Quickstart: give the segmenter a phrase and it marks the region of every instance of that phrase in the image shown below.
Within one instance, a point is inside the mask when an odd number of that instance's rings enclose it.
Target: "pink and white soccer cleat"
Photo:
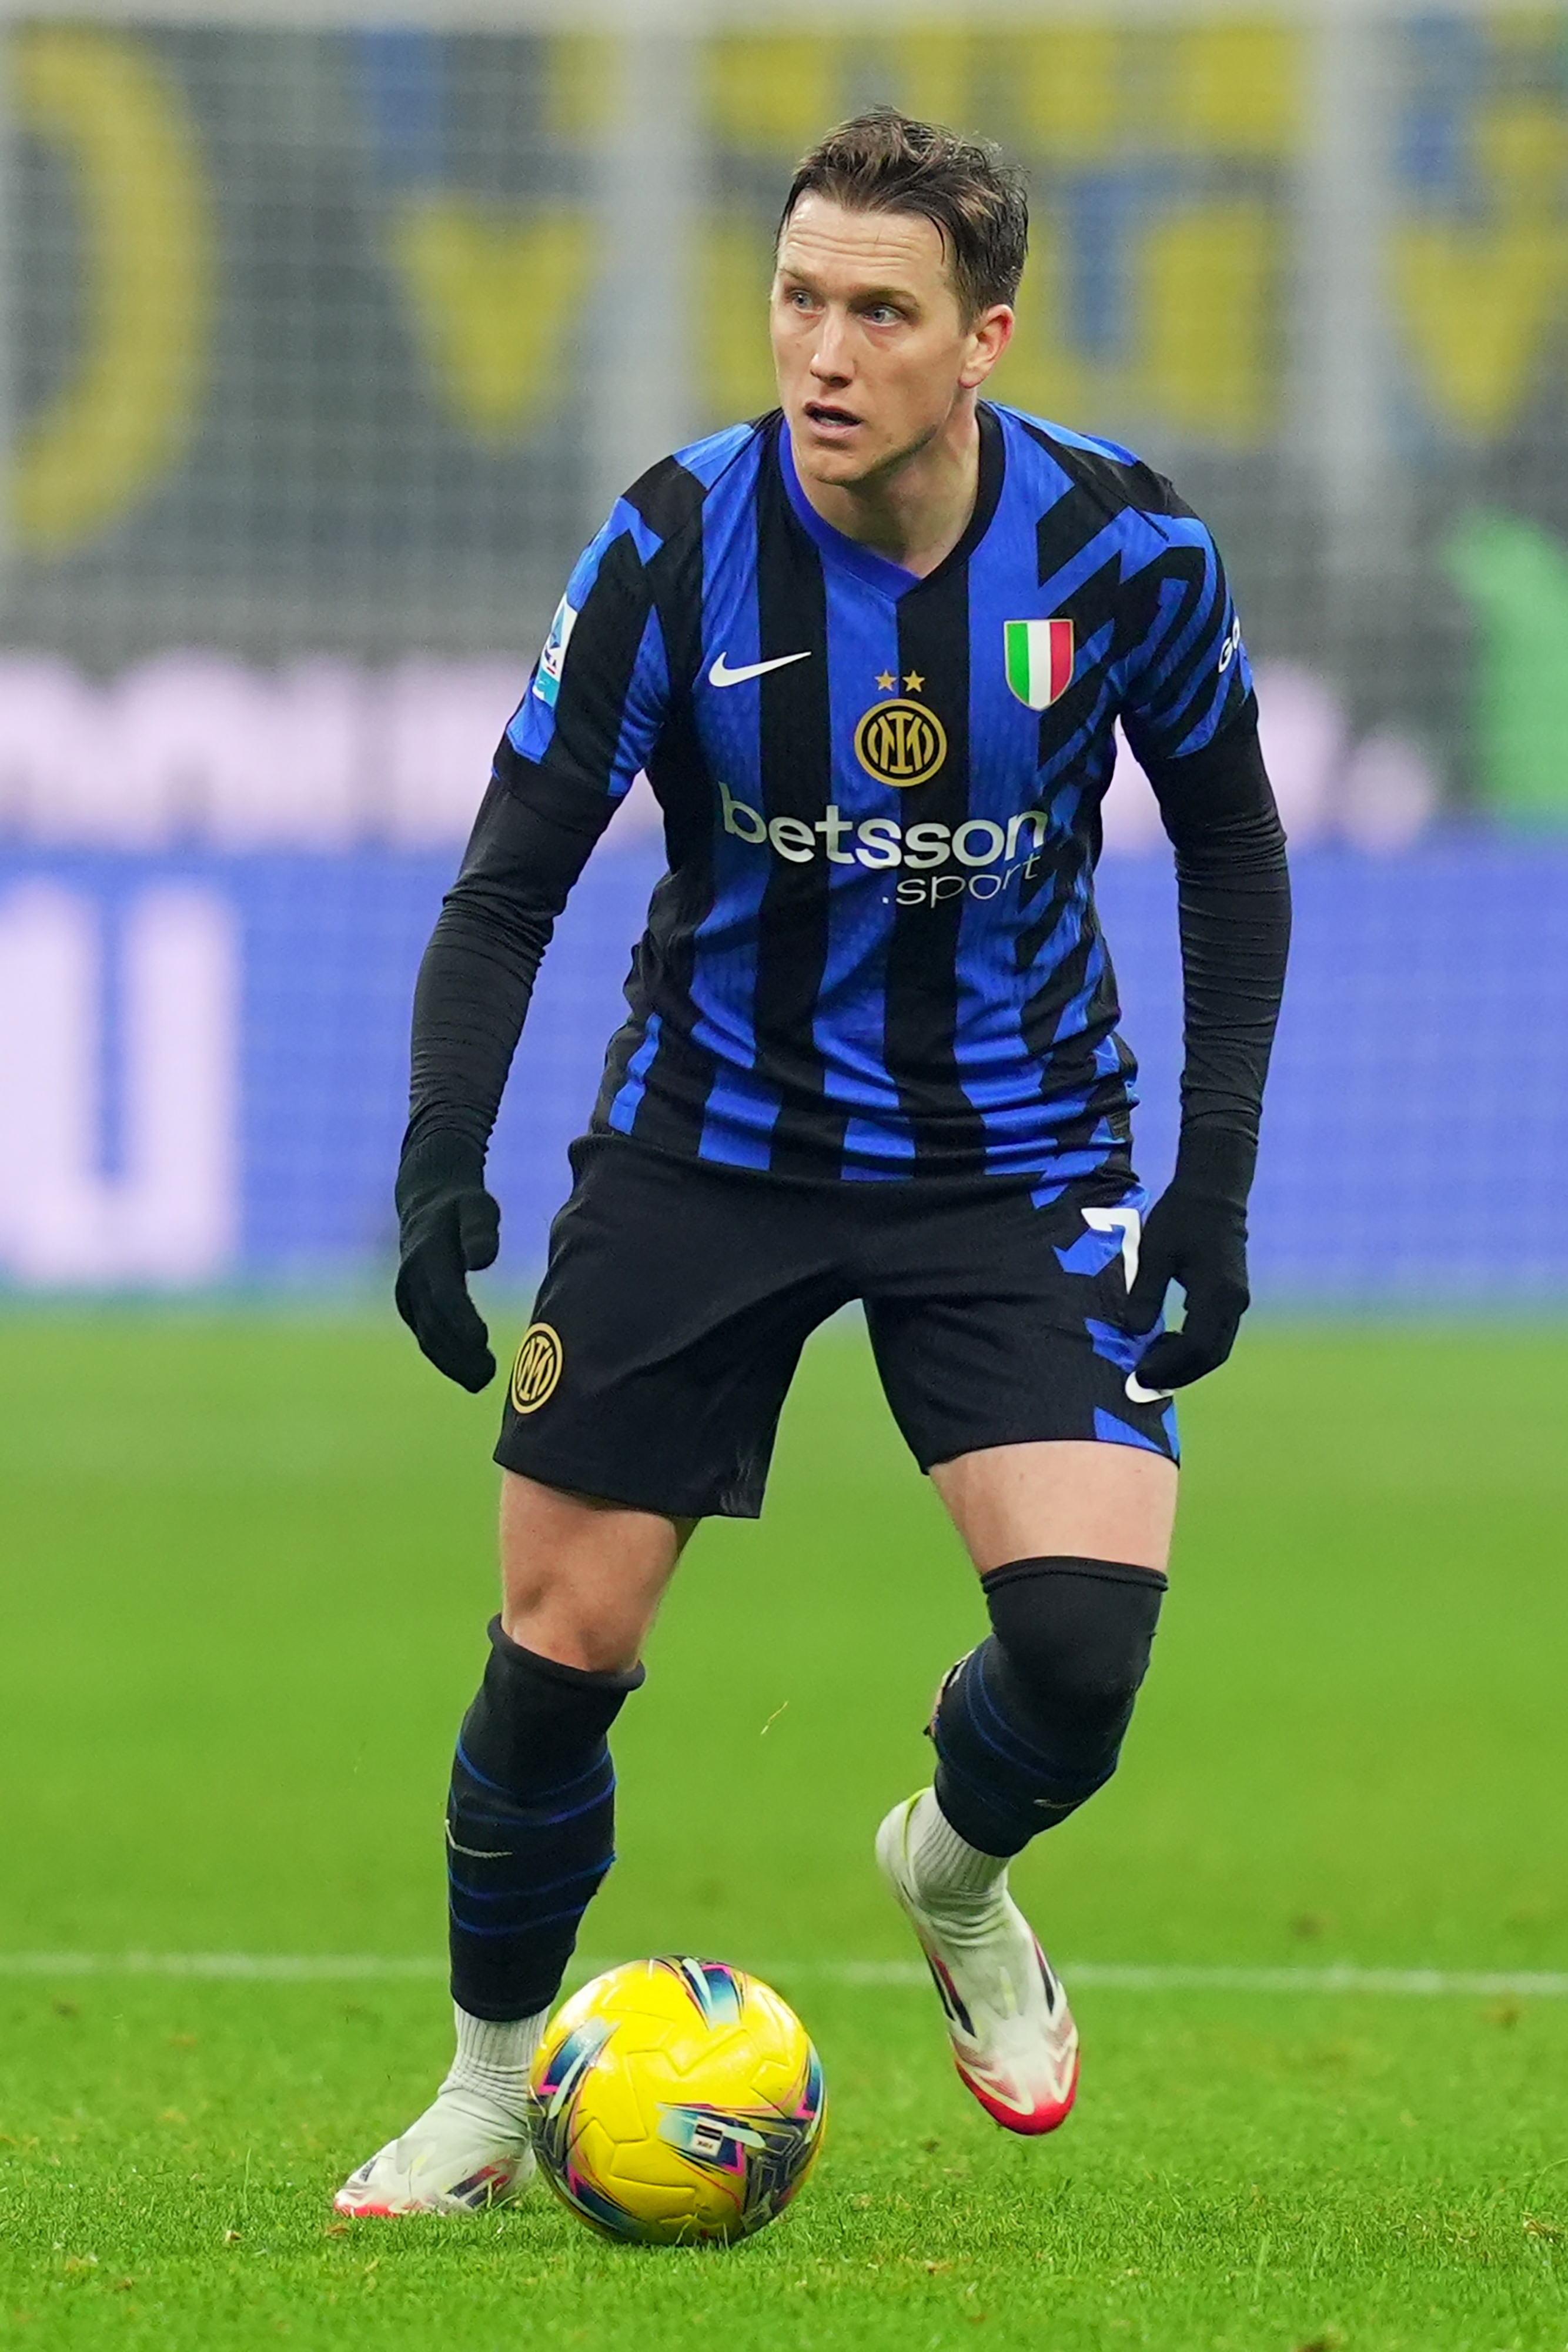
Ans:
[[[462,2090],[445,2090],[401,2137],[387,2145],[350,2176],[333,2200],[336,2212],[353,2218],[386,2218],[416,2213],[470,2214],[509,2203],[528,2186],[536,2166],[527,2133],[494,2102]]]
[[[942,2002],[959,2077],[994,2120],[1011,2132],[1030,2136],[1049,2133],[1064,2123],[1075,2099],[1079,2073],[1078,2034],[1064,1993],[1028,1922],[1007,1892],[1006,1874],[985,1896],[936,1909],[929,1906],[915,1884],[908,1846],[909,1820],[925,1791],[894,1808],[882,1824],[875,1845],[879,1866],[915,1931]]]

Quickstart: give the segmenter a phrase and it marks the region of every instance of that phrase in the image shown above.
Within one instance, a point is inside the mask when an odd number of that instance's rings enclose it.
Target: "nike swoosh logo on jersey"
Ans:
[[[800,652],[732,668],[727,667],[727,656],[722,651],[708,672],[708,681],[714,688],[726,688],[751,679],[810,656],[810,648]]]

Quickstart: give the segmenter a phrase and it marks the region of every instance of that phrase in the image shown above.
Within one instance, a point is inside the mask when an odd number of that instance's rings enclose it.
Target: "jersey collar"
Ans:
[[[961,539],[932,573],[921,577],[838,530],[815,510],[799,481],[787,422],[779,415],[776,444],[779,466],[792,512],[823,555],[843,567],[865,584],[894,599],[942,579],[951,570],[967,562],[988,529],[1000,496],[1006,462],[999,418],[989,403],[980,402],[977,411],[980,439],[977,489],[974,509]]]

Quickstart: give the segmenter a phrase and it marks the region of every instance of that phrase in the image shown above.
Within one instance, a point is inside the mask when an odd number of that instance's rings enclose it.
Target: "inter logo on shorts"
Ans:
[[[1018,699],[1032,709],[1042,711],[1063,694],[1071,681],[1075,659],[1074,629],[1071,619],[1055,617],[1045,620],[1009,620],[1004,624],[1005,671],[1009,689]]]
[[[916,786],[933,777],[946,760],[947,745],[945,730],[935,714],[916,702],[901,698],[872,706],[860,719],[854,736],[854,751],[863,769],[881,782],[902,788]]]
[[[552,1326],[537,1322],[525,1333],[514,1362],[510,1384],[510,1398],[515,1412],[520,1415],[529,1414],[546,1403],[559,1381],[563,1361],[562,1342]]]

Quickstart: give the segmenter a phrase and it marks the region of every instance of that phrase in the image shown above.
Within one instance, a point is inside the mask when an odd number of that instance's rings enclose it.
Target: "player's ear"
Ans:
[[[1015,313],[1009,305],[997,303],[983,311],[969,329],[969,352],[959,380],[967,388],[976,388],[987,378],[1007,348],[1014,331]]]

